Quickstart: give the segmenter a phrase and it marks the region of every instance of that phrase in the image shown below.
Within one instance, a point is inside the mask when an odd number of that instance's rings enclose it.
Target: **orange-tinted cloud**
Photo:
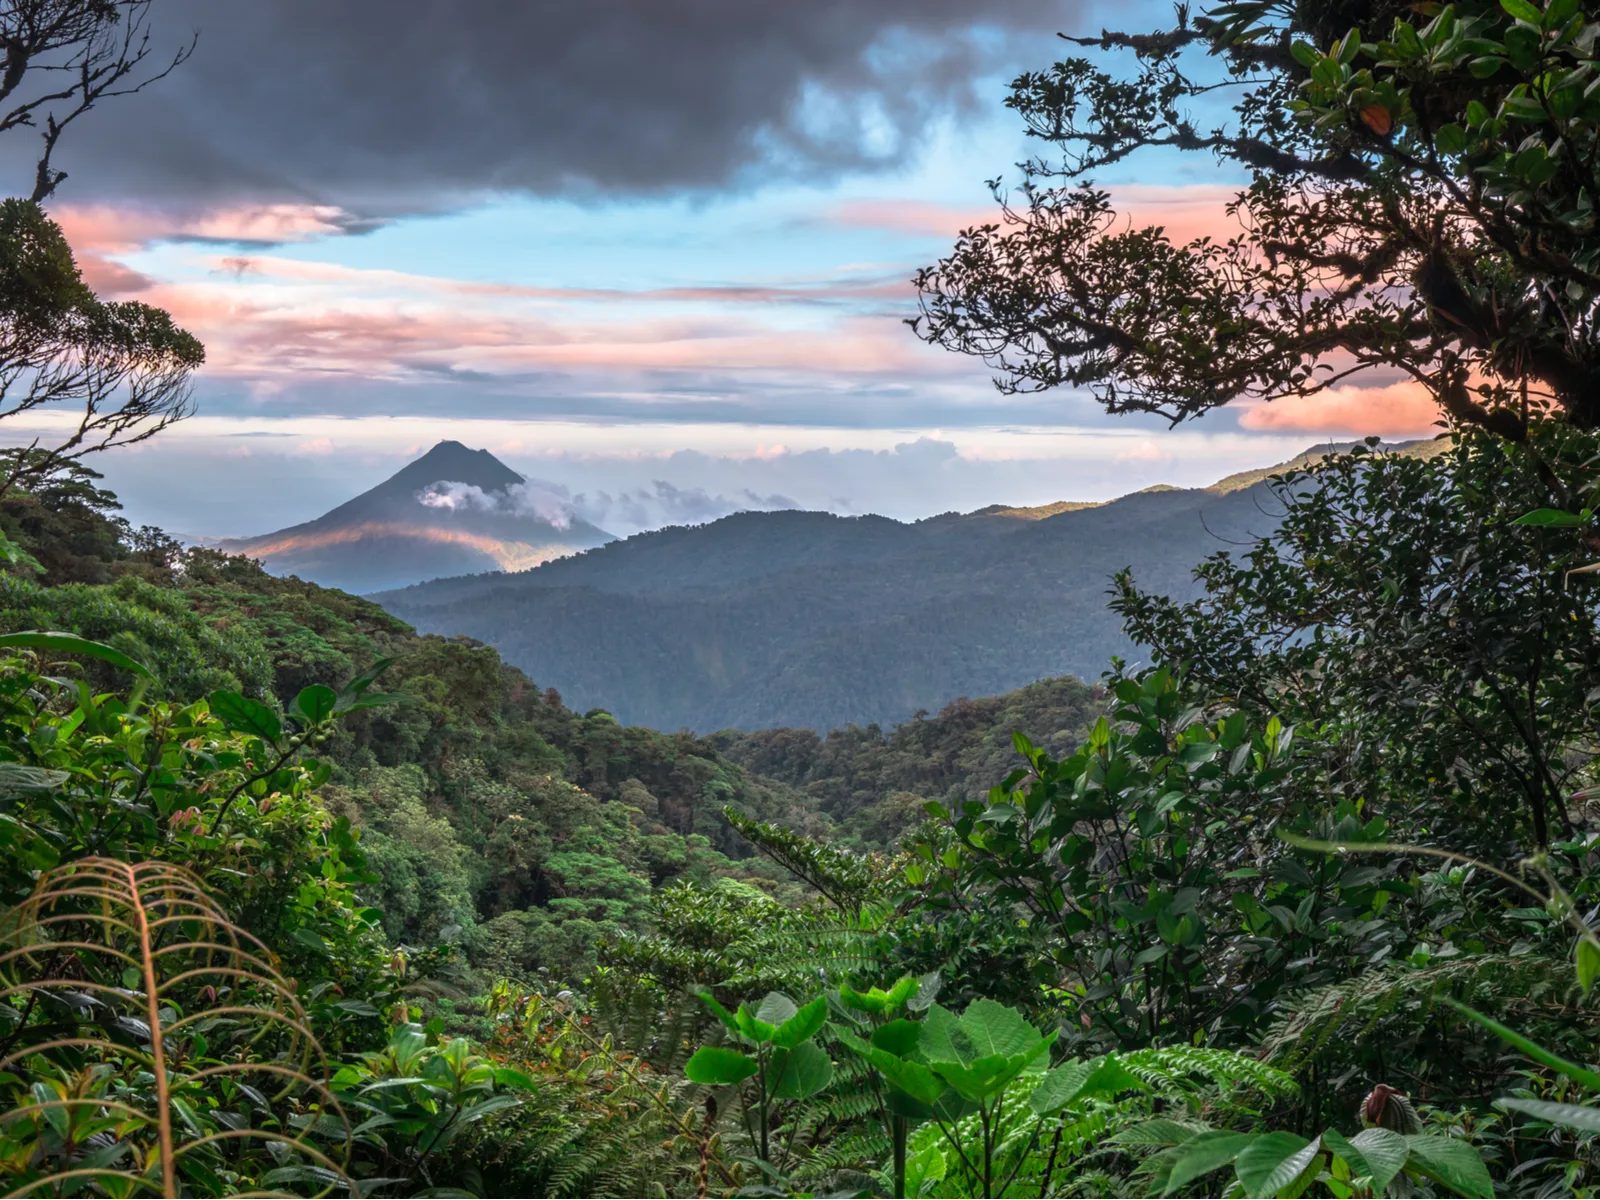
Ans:
[[[1224,211],[1239,189],[1230,186],[1208,184],[1175,186],[1123,185],[1110,189],[1114,208],[1122,219],[1118,227],[1164,226],[1170,239],[1181,245],[1203,235],[1223,239],[1239,232],[1239,224]],[[971,227],[1003,221],[999,206],[957,207],[916,201],[863,199],[846,202],[825,213],[826,222],[847,227],[886,230],[908,234],[952,238]]]
[[[1419,383],[1408,381],[1372,388],[1341,386],[1310,398],[1290,397],[1250,407],[1240,415],[1240,425],[1246,429],[1277,433],[1335,433],[1355,436],[1414,437],[1433,433],[1440,414],[1435,401]]]
[[[264,204],[182,213],[154,209],[64,205],[50,208],[50,216],[61,226],[75,250],[99,253],[126,253],[162,240],[188,239],[274,243],[303,241],[346,233],[351,223],[349,215],[336,206],[304,204]]]

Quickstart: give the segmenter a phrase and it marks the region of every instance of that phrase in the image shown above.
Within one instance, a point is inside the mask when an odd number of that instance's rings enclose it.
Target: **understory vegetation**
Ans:
[[[1447,418],[1434,454],[1382,454],[1374,440],[1278,476],[1270,532],[1202,562],[1189,600],[1144,583],[1136,544],[1110,607],[1147,658],[883,727],[667,735],[578,711],[471,638],[424,636],[372,603],[128,525],[84,458],[182,420],[202,350],[160,310],[96,300],[41,203],[57,185],[53,116],[33,200],[0,203],[0,388],[10,409],[82,407],[75,435],[4,452],[0,481],[0,1180],[7,1195],[733,1196],[1588,1196],[1600,1194],[1600,935],[1600,420],[1595,412],[1600,29],[1576,0],[1314,5],[1238,0],[1141,36],[1106,33],[1086,45],[1137,65],[1131,80],[1079,58],[1018,79],[1010,102],[1056,159],[1029,162],[1021,197],[920,276],[922,337],[988,359],[1011,389],[1086,386],[1110,409],[1186,418],[1240,397],[1302,404],[1365,369],[1424,388]],[[1085,175],[1148,147],[1217,154],[1249,173],[1238,237],[1175,246],[1160,229],[1123,229]],[[145,4],[49,0],[59,23],[11,28],[8,89],[40,54],[82,55],[67,102],[138,89]],[[1237,87],[1230,124],[1205,133],[1186,111]]]

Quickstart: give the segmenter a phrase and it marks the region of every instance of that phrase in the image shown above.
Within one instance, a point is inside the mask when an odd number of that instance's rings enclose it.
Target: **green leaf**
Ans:
[[[766,993],[754,1013],[755,1020],[772,1026],[776,1028],[797,1014],[799,1008],[792,999],[781,993],[775,991]]]
[[[456,1117],[455,1126],[457,1127],[477,1121],[495,1112],[521,1105],[522,1101],[513,1096],[505,1094],[497,1094],[488,1097],[460,1110]]]
[[[1111,1099],[1126,1092],[1146,1089],[1145,1083],[1126,1069],[1113,1053],[1098,1061],[1069,1063],[1047,1073],[1029,1100],[1030,1107],[1041,1116],[1058,1112],[1082,1099],[1095,1096]]]
[[[1405,1138],[1409,1151],[1407,1167],[1431,1178],[1463,1196],[1480,1198],[1494,1196],[1493,1182],[1476,1149],[1465,1140],[1434,1135],[1412,1135]]]
[[[1445,997],[1446,1003],[1538,1062],[1557,1071],[1592,1091],[1600,1091],[1600,1074],[1564,1059],[1540,1047],[1523,1036],[1494,1020],[1449,997]]]
[[[269,742],[276,742],[281,735],[281,726],[276,715],[265,705],[230,691],[218,690],[210,695],[209,702],[212,713],[220,719],[232,730],[254,734]]]
[[[773,1045],[787,1049],[792,1049],[816,1035],[827,1022],[827,1002],[825,997],[818,997],[777,1026],[772,1038]]]
[[[900,1058],[910,1058],[917,1051],[920,1035],[920,1024],[912,1020],[901,1018],[887,1023],[873,1031],[869,1043]]]
[[[337,694],[330,688],[321,684],[313,684],[301,690],[296,697],[294,704],[298,712],[303,715],[310,724],[317,724],[325,720],[332,714],[338,699]]]
[[[518,1069],[506,1067],[496,1067],[493,1072],[496,1085],[502,1087],[511,1087],[530,1091],[537,1090],[538,1086],[532,1078]]]
[[[1514,520],[1511,524],[1522,526],[1549,526],[1566,527],[1579,526],[1585,523],[1583,518],[1578,515],[1561,510],[1546,508],[1542,508],[1530,512]]]
[[[958,1047],[956,1040],[959,1036],[964,1044],[965,1039],[959,1030],[958,1020],[951,1011],[936,1003],[928,1009],[920,1027],[919,1049],[924,1059],[930,1063],[939,1062],[958,1063],[962,1061],[962,1047]],[[970,1053],[970,1047],[965,1047]]]
[[[1312,1161],[1320,1149],[1320,1140],[1309,1141],[1287,1131],[1275,1131],[1257,1137],[1236,1153],[1235,1171],[1247,1195],[1253,1197],[1275,1197],[1293,1183]]]
[[[1171,1169],[1165,1193],[1169,1197],[1194,1180],[1230,1164],[1249,1146],[1256,1140],[1257,1135],[1234,1133],[1226,1131],[1210,1131],[1198,1135],[1185,1142]]]
[[[1348,1165],[1352,1177],[1370,1176],[1373,1170],[1361,1150],[1336,1131],[1331,1129],[1323,1132],[1321,1140],[1324,1148]],[[1382,1189],[1375,1189],[1381,1195]]]
[[[1302,65],[1309,68],[1314,67],[1321,61],[1323,56],[1311,44],[1297,40],[1291,45],[1291,54]]]
[[[846,1031],[840,1030],[837,1035],[842,1043],[864,1057],[876,1067],[893,1089],[897,1089],[924,1106],[930,1106],[938,1101],[947,1087],[927,1066],[901,1058],[888,1050],[868,1043]]]
[[[132,672],[147,679],[154,679],[150,671],[122,652],[110,646],[83,638],[78,635],[66,632],[28,630],[0,636],[0,648],[16,647],[53,650],[96,658]]]
[[[1540,26],[1543,13],[1528,0],[1501,0],[1501,7],[1510,15],[1516,19],[1528,22],[1536,27]]]
[[[339,693],[335,711],[340,712],[349,711],[359,707],[369,707],[373,705],[361,703],[364,695],[371,686],[398,659],[398,655],[378,659],[365,671],[359,674],[346,683]],[[374,697],[367,699],[374,700],[380,698]]]
[[[819,1092],[832,1081],[833,1065],[825,1052],[814,1041],[802,1041],[783,1055],[784,1062],[777,1064],[771,1094],[777,1098],[796,1100],[805,1099]]]
[[[842,984],[839,988],[839,998],[846,1007],[870,1014],[880,1014],[885,1010],[887,997],[879,989],[874,988],[865,993],[857,992],[847,984]]]
[[[1592,990],[1597,977],[1600,977],[1600,945],[1595,942],[1591,936],[1586,935],[1578,940],[1576,951],[1576,964],[1578,979],[1582,989],[1586,994]]]
[[[1368,1175],[1372,1178],[1374,1195],[1383,1195],[1392,1179],[1404,1168],[1409,1152],[1405,1139],[1402,1135],[1383,1128],[1362,1129],[1349,1143],[1365,1160]]]
[[[975,1059],[966,1064],[946,1062],[930,1064],[935,1073],[943,1079],[965,1099],[980,1103],[1000,1093],[1021,1074],[1026,1062],[1026,1056],[991,1055]]]
[[[959,1019],[959,1027],[979,1057],[1024,1055],[1036,1048],[1043,1038],[1039,1031],[1027,1022],[1018,1010],[988,999],[972,1001]]]
[[[909,975],[904,975],[898,979],[885,995],[885,1011],[891,1011],[905,1004],[917,994],[921,985],[918,979]]]
[[[947,1163],[938,1145],[931,1144],[921,1151],[907,1159],[905,1172],[906,1196],[920,1197],[929,1185],[944,1180],[947,1169]]]
[[[693,1082],[713,1086],[720,1086],[736,1084],[756,1074],[758,1067],[756,1060],[738,1051],[723,1047],[707,1046],[699,1049],[684,1065],[685,1075]]]
[[[1359,28],[1351,28],[1345,36],[1335,47],[1337,59],[1342,66],[1353,62],[1359,51],[1361,43],[1361,37]]]
[[[1587,1132],[1600,1132],[1600,1108],[1569,1104],[1511,1098],[1501,1098],[1494,1102],[1495,1106],[1505,1110],[1521,1112],[1550,1123]]]
[[[1449,155],[1459,154],[1466,149],[1468,142],[1466,131],[1458,124],[1448,123],[1436,130],[1434,137],[1436,147],[1443,153]]]

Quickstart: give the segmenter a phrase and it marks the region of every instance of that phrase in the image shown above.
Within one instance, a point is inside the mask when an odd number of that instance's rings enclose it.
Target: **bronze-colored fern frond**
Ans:
[[[293,987],[274,967],[271,951],[228,917],[193,874],[174,864],[86,858],[44,873],[30,899],[7,916],[0,939],[0,1172],[15,1184],[9,1196],[36,1195],[93,1182],[111,1194],[177,1195],[179,1176],[202,1191],[285,1196],[277,1184],[316,1184],[320,1193],[354,1188],[346,1174],[351,1127],[328,1085],[327,1063]]]

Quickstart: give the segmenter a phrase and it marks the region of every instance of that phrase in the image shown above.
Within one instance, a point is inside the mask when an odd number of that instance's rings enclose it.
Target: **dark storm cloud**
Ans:
[[[1073,0],[742,0],[157,0],[150,13],[155,45],[166,49],[201,31],[196,55],[169,78],[140,96],[112,101],[74,129],[59,158],[72,177],[58,197],[68,202],[111,197],[170,206],[262,199],[331,203],[365,215],[436,209],[491,190],[526,190],[593,195],[727,186],[751,168],[816,172],[898,161],[936,115],[973,103],[973,82],[982,71],[1025,59],[1043,62],[1056,52],[1052,32],[1070,24]],[[10,157],[32,148],[24,136],[5,148]]]

